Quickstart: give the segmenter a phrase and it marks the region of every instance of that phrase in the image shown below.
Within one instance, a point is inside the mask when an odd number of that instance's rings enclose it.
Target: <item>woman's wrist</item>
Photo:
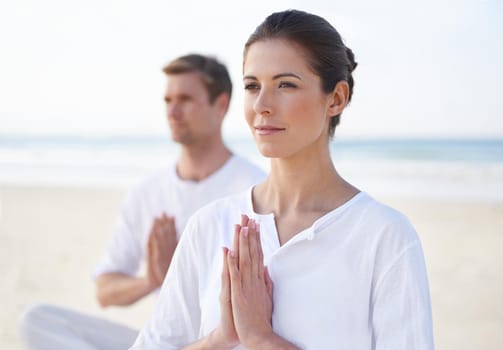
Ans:
[[[223,350],[232,349],[237,346],[240,342],[229,342],[222,333],[220,328],[218,328],[214,330],[205,338],[204,345],[204,349],[210,349]]]
[[[276,350],[301,350],[294,345],[273,332],[271,331],[270,333],[257,337],[252,341],[248,344],[245,344],[246,347],[251,350],[269,350],[267,349]]]
[[[215,329],[209,334],[205,337],[190,345],[183,348],[185,350],[230,350],[239,344],[232,345],[226,342],[225,339],[219,329]]]

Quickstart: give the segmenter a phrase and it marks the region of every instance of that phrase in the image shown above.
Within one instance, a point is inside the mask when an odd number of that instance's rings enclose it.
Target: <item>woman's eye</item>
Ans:
[[[244,87],[245,90],[255,90],[259,89],[259,88],[258,84],[252,83],[248,84],[247,83]]]
[[[282,88],[296,88],[297,86],[295,84],[288,82],[280,82],[279,87]]]

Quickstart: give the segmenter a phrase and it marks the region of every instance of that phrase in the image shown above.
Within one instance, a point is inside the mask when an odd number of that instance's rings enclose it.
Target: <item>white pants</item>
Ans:
[[[129,348],[134,342],[138,334],[137,330],[99,318],[51,305],[38,304],[28,309],[20,320],[20,336],[23,343],[27,349],[34,350],[118,350],[124,350]]]

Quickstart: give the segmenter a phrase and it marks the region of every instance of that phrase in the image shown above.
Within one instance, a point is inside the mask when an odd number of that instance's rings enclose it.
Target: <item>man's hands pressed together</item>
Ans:
[[[177,244],[177,238],[174,217],[166,215],[164,212],[159,218],[155,218],[151,229],[147,246],[147,275],[153,289],[159,288],[162,284],[168,269]]]

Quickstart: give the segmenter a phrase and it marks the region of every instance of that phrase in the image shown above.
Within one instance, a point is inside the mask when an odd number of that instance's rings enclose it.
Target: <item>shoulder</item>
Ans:
[[[393,235],[400,235],[405,240],[417,240],[417,234],[408,217],[404,213],[377,200],[366,194],[364,199],[361,204],[361,215],[362,224],[374,228],[382,233],[387,233]]]
[[[367,252],[374,264],[373,270],[377,277],[382,276],[394,266],[406,266],[410,260],[419,261],[423,260],[422,246],[419,236],[407,216],[398,210],[367,196],[366,200],[362,204],[361,216],[359,222],[357,235],[368,248]]]
[[[192,215],[191,220],[194,223],[214,223],[225,222],[231,220],[236,223],[239,223],[240,215],[245,214],[250,215],[251,187],[248,189],[222,197],[205,205],[199,209]]]
[[[247,208],[248,206],[246,202],[250,191],[239,192],[216,200],[200,208],[191,215],[186,225],[178,246],[177,251],[190,252],[191,256],[197,256],[199,261],[210,262],[215,256],[215,252],[224,246],[231,247],[233,241],[234,225],[239,224],[241,218],[241,214],[250,214]]]
[[[251,187],[246,190],[222,197],[203,206],[194,212],[189,219],[185,230],[182,236],[184,238],[186,234],[194,239],[194,235],[198,236],[195,240],[202,242],[206,240],[208,236],[220,236],[226,242],[232,235],[234,225],[239,223],[242,214],[251,215]]]
[[[352,228],[350,237],[357,246],[364,246],[367,256],[379,266],[385,266],[414,247],[420,248],[421,246],[418,234],[406,215],[398,210],[376,200],[365,193],[363,193],[360,198],[351,208],[351,213],[347,221]]]

